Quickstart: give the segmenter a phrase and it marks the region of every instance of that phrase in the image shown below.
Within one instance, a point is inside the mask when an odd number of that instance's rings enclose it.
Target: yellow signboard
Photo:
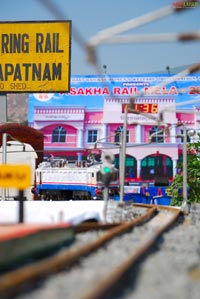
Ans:
[[[23,190],[26,188],[31,186],[31,167],[28,165],[20,165],[2,164],[4,165],[0,165],[0,186],[3,187],[12,187],[20,189],[18,190]]]
[[[71,48],[71,21],[47,21],[43,22],[14,22],[0,23],[0,93],[27,92],[68,92],[70,88],[70,70]]]

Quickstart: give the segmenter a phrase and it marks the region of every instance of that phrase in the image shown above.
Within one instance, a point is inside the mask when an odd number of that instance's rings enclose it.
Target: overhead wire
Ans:
[[[89,40],[89,44],[93,46],[96,46],[103,43],[108,41],[118,34],[124,32],[128,31],[128,30],[137,28],[156,20],[167,16],[174,13],[179,13],[189,8],[185,6],[177,8],[174,4],[170,5],[143,15],[127,21],[111,27],[106,29],[99,32],[93,37]],[[180,1],[180,3],[184,3],[186,1]],[[190,0],[187,2],[192,2],[194,1]]]
[[[178,41],[183,42],[192,41],[196,41],[200,40],[200,31],[194,31],[196,32],[178,33],[163,33],[145,34],[125,35],[116,35],[111,37],[105,41],[104,40],[104,44],[111,44],[118,43],[116,44],[123,43],[151,43],[158,42],[156,43],[167,42],[174,42]]]
[[[73,25],[72,32],[72,36],[74,40],[80,47],[84,52],[86,55],[88,62],[94,66],[96,72],[99,74],[103,75],[103,72],[99,66],[99,65],[97,62],[97,58],[96,53],[93,47],[89,46],[80,33],[78,29]],[[51,0],[36,0],[41,4],[58,20],[65,20],[67,19],[67,15],[63,12],[55,2]]]
[[[99,32],[87,42],[86,42],[73,25],[72,35],[75,40],[83,50],[87,58],[87,62],[93,66],[97,74],[105,77],[108,79],[99,65],[97,51],[97,46],[104,43],[109,42],[121,43],[124,42],[157,42],[166,41],[164,42],[175,41],[188,42],[200,40],[200,35],[199,31],[191,33],[192,32],[178,34],[152,35],[151,38],[146,36],[128,36],[124,37],[118,35],[128,30],[137,28],[156,20],[167,16],[174,13],[178,13],[186,10],[190,7],[184,7],[185,1],[179,1],[176,7],[175,3],[152,12],[143,15],[133,19]],[[152,88],[163,87],[183,77],[194,73],[200,69],[200,63],[197,63],[174,76],[170,76],[156,86]],[[58,19],[65,19],[66,16],[52,0],[37,0],[41,3]],[[163,114],[166,109],[158,113],[158,117],[156,117],[145,114],[145,117],[153,119],[160,126],[161,122],[163,122]],[[130,95],[129,104],[137,115],[138,114],[144,115],[144,113],[134,110],[134,102],[138,95]],[[124,133],[123,138],[125,141],[126,135],[127,122],[124,121]],[[139,93],[140,97],[145,96],[145,92],[143,91]],[[119,188],[124,191],[124,182]],[[106,80],[106,84],[105,81],[101,83],[110,86]],[[120,199],[123,198],[123,191],[120,195]],[[123,157],[125,150],[123,150],[122,161],[125,160]],[[194,2],[193,0],[188,0],[189,3]],[[122,174],[124,173],[123,168],[122,168]],[[127,113],[127,108],[125,110]]]
[[[72,32],[72,36],[75,41],[83,50],[86,56],[88,63],[92,64],[97,74],[107,79],[102,81],[102,85],[106,85],[110,90],[109,81],[109,76],[106,75],[99,64],[96,51],[96,47],[101,44],[107,42],[126,42],[130,42],[135,40],[135,42],[174,41],[195,41],[200,40],[200,32],[182,33],[178,34],[174,33],[166,34],[156,34],[133,36],[119,36],[119,34],[128,31],[128,30],[137,28],[156,20],[175,13],[179,13],[187,10],[190,6],[185,6],[185,1],[181,1],[177,2],[174,2],[170,5],[149,13],[143,15],[119,24],[98,32],[95,36],[91,37],[87,43],[73,24]],[[157,85],[152,87],[152,91],[159,87],[163,87],[183,77],[196,72],[200,69],[200,63],[197,63],[173,76],[168,77],[162,82]],[[40,3],[58,20],[65,20],[67,16],[53,0],[36,0]],[[151,115],[137,111],[134,113],[143,115],[159,123],[162,122],[162,115],[166,108],[161,110],[157,118]],[[130,103],[133,107],[136,98],[146,96],[145,92],[141,91],[136,95],[130,95]],[[176,106],[184,106],[185,102],[180,105],[176,104]],[[199,102],[195,98],[194,103]],[[166,109],[171,111],[172,107]],[[115,94],[111,96],[115,99]],[[188,2],[193,2],[193,0],[189,0]]]

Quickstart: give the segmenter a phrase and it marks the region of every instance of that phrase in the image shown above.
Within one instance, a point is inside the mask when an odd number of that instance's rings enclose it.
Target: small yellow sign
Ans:
[[[2,164],[4,165],[0,165],[0,186],[3,187],[12,187],[17,188],[21,190],[23,190],[26,188],[31,186],[31,167],[28,165],[20,165]]]
[[[68,92],[70,89],[70,70],[71,48],[71,21],[45,21],[43,22],[0,22],[0,55],[1,59],[0,68],[0,92],[8,93],[24,92],[22,93],[37,92]]]

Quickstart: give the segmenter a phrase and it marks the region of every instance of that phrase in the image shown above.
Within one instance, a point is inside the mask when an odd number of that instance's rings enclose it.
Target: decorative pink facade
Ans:
[[[44,151],[47,156],[51,154],[72,159],[84,160],[91,151],[95,154],[102,154],[106,151],[112,151],[115,156],[115,164],[118,168],[120,164],[120,133],[123,129],[125,115],[124,110],[125,105],[130,103],[130,98],[134,98],[134,113],[130,110],[127,115],[126,156],[125,168],[127,180],[150,180],[156,177],[164,177],[173,178],[177,171],[177,164],[182,158],[183,128],[176,124],[185,123],[188,130],[193,129],[197,131],[200,129],[200,107],[192,104],[198,95],[199,89],[200,75],[188,76],[177,79],[175,83],[164,84],[166,80],[171,79],[164,75],[131,75],[98,77],[100,76],[76,76],[72,77],[70,92],[65,94],[50,94],[44,95],[36,94],[30,95],[29,116],[29,125],[41,131],[44,135]],[[181,107],[182,103],[187,103],[190,99],[191,103],[188,108]]]
[[[123,121],[124,115],[121,111],[121,107],[122,101],[105,100],[103,110],[88,110],[83,107],[75,108],[77,107],[35,107],[34,116],[34,121],[33,126],[41,131],[44,135],[44,149],[46,155],[52,154],[59,156],[81,160],[86,158],[91,149],[94,154],[103,152],[107,150],[112,151],[117,156],[119,156],[119,139],[116,143],[116,131],[123,126]],[[166,166],[166,157],[170,158],[172,162],[172,172],[171,179],[176,173],[176,166],[181,150],[181,142],[177,140],[176,135],[180,129],[173,127],[170,133],[166,131],[163,136],[163,142],[154,143],[150,143],[149,136],[153,126],[157,126],[157,122],[153,119],[149,118],[144,115],[128,113],[128,130],[126,155],[133,158],[136,162],[137,166],[135,170],[134,180],[141,180],[141,173],[142,161],[147,157],[162,156],[163,166],[163,174],[167,173]],[[199,129],[199,120],[195,118],[195,113],[191,113],[183,111],[182,113],[174,111],[170,113],[170,120],[174,122],[168,124],[170,125],[182,122],[186,123],[189,129]],[[57,141],[53,140],[52,133],[58,127],[62,129],[66,134],[64,140]],[[158,110],[162,108],[169,103],[173,104],[173,99],[159,99],[158,103]],[[88,132],[97,132],[94,140],[89,140]],[[165,132],[165,125],[158,127]]]

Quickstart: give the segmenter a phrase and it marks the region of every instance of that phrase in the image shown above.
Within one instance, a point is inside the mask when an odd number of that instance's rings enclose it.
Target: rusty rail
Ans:
[[[136,251],[134,251],[132,255],[130,255],[124,263],[122,263],[120,267],[118,267],[107,276],[103,278],[93,290],[91,290],[80,299],[101,299],[105,297],[107,293],[111,291],[116,285],[125,275],[131,267],[133,267],[136,262],[149,250],[156,241],[160,235],[170,227],[177,219],[182,212],[178,209],[168,207],[158,206],[157,205],[158,210],[172,212],[171,216],[162,226],[161,219],[160,220],[160,226],[158,229],[150,239],[146,241],[147,242]],[[142,206],[144,205],[140,204],[138,205]]]

